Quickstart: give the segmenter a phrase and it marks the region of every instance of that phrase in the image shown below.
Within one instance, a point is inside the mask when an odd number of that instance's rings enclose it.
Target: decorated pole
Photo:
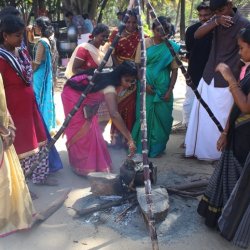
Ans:
[[[210,117],[217,127],[220,132],[223,132],[224,130],[220,123],[211,110],[207,104],[202,98],[196,87],[193,83],[189,74],[183,65],[181,61],[176,53],[173,48],[166,35],[164,38],[166,44],[170,51],[171,55],[175,58],[176,62],[181,70],[186,80],[186,84],[190,87],[191,87],[194,92],[195,95],[198,100],[204,108]],[[151,4],[148,0],[146,0],[146,4],[149,11],[151,18],[152,16],[153,21],[157,22],[158,25],[161,26],[162,32],[162,34],[165,34],[165,32],[161,24],[158,19],[154,10]]]
[[[155,222],[153,209],[153,205],[151,189],[150,171],[149,167],[148,154],[147,129],[146,110],[146,56],[145,39],[144,34],[141,17],[141,9],[139,0],[135,0],[135,6],[137,14],[137,19],[140,35],[141,54],[140,83],[140,112],[141,130],[142,152],[143,158],[144,178],[146,198],[148,209],[147,213],[149,218],[149,225],[150,234],[152,245],[153,250],[159,250],[156,228],[155,227]]]
[[[65,119],[64,123],[54,137],[52,138],[47,147],[49,151],[51,148],[56,142],[66,129],[72,118],[76,113],[85,99],[87,95],[91,90],[93,87],[95,83],[96,75],[102,71],[102,70],[105,66],[111,54],[119,40],[121,36],[121,34],[125,28],[125,24],[121,26],[120,25],[119,30],[114,39],[112,43],[104,57],[101,63],[96,70],[89,84],[82,94],[72,110],[70,112]],[[127,22],[129,17],[129,13],[132,8],[134,0],[130,0],[123,22],[125,23]]]

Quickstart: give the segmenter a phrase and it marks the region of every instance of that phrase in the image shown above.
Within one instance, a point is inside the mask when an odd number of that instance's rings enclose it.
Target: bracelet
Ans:
[[[229,86],[229,88],[231,92],[235,89],[239,89],[239,85],[237,84],[233,84]]]
[[[1,137],[6,138],[4,137],[9,137],[11,133],[10,130],[6,129],[8,130],[8,133],[6,134],[2,134],[1,132]]]
[[[16,131],[16,127],[14,125],[10,124],[8,125],[8,129],[12,129],[12,130]]]
[[[219,24],[216,17],[215,19],[214,17],[214,24],[215,22],[216,26],[219,26]]]
[[[226,136],[227,134],[226,130],[225,132],[224,130],[221,134]]]
[[[134,141],[131,139],[130,139],[127,144],[129,148],[130,147],[134,145]]]

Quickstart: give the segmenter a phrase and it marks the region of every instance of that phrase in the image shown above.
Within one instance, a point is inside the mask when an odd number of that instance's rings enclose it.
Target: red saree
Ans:
[[[132,131],[132,128],[135,121],[136,94],[136,87],[135,85],[122,93],[118,94],[118,110],[122,117],[129,131]],[[121,37],[119,41],[114,50],[114,55],[120,64],[121,63],[126,60],[135,61],[136,50],[140,40],[138,31],[133,32],[124,37]],[[122,136],[113,124],[111,127],[111,134],[112,144],[119,144]],[[119,30],[114,30],[111,35],[109,39],[111,43]]]
[[[136,31],[127,35],[128,36],[121,37],[119,41],[114,50],[114,54],[113,55],[118,59],[119,63],[121,63],[126,60],[129,60],[134,61],[135,59],[136,50],[140,40],[139,33],[137,30]],[[110,36],[109,40],[111,44],[119,30],[115,29]]]

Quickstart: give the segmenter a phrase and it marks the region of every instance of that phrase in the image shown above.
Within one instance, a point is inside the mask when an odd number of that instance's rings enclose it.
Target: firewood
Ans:
[[[46,220],[47,219],[53,214],[62,206],[64,202],[67,198],[69,193],[70,193],[71,189],[66,189],[68,190],[64,191],[63,195],[61,196],[49,205],[46,209],[42,211],[37,213],[32,223],[31,227]]]
[[[112,201],[107,202],[103,204],[96,204],[93,206],[89,207],[79,210],[72,208],[75,210],[76,214],[75,218],[76,217],[85,216],[95,212],[105,210],[114,206],[118,206],[128,201],[132,200],[133,203],[134,199],[135,201],[136,195],[134,192],[126,197],[124,197],[118,200]]]
[[[208,180],[199,180],[201,181],[196,181],[183,184],[179,185],[177,185],[169,187],[165,187],[166,189],[170,188],[178,190],[187,190],[200,188],[205,187],[208,185]]]
[[[91,190],[92,194],[94,195],[101,196],[114,195],[118,195],[122,193],[122,189],[119,177],[119,175],[115,174],[100,172],[94,172],[96,173],[91,173],[87,176],[90,182]]]

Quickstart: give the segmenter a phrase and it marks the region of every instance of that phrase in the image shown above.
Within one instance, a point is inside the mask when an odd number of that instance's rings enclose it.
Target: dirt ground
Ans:
[[[71,207],[84,207],[89,200],[90,190],[88,179],[75,175],[69,167],[64,138],[61,138],[56,145],[59,151],[64,164],[64,169],[54,174],[54,176],[59,182],[59,186],[54,187],[36,186],[29,184],[31,190],[40,197],[33,202],[38,212],[41,211],[62,194],[65,189],[70,188],[71,190],[68,198],[62,207],[47,220],[43,223],[29,230],[14,234],[5,238],[0,239],[0,250],[97,250],[101,249],[108,250],[143,250],[152,249],[149,233],[141,216],[137,207],[131,209],[123,219],[119,221],[116,220],[118,215],[126,208],[127,204],[119,207],[114,207],[110,210],[103,212],[98,212],[93,215],[78,219],[73,219],[74,211]],[[165,220],[157,225],[157,232],[160,249],[177,250],[234,250],[238,249],[224,239],[215,231],[208,229],[203,223],[203,221],[196,212],[196,208],[198,203],[198,199],[183,198],[175,195],[170,195],[170,207],[168,215]],[[150,159],[158,168],[158,185],[167,185],[180,184],[186,181],[191,181],[198,180],[202,178],[209,178],[214,168],[213,164],[189,159],[184,159],[182,156],[184,152],[179,146],[184,141],[184,133],[180,131],[171,135],[166,152],[161,158],[154,159]],[[174,91],[175,98],[174,113],[175,124],[182,120],[181,113],[185,90],[185,85],[183,77],[179,73],[178,81]],[[113,150],[110,151],[113,162],[114,172],[118,174],[119,168],[126,157],[126,152],[122,150]],[[60,100],[60,93],[56,92],[56,106],[58,119],[62,119],[62,108]]]

